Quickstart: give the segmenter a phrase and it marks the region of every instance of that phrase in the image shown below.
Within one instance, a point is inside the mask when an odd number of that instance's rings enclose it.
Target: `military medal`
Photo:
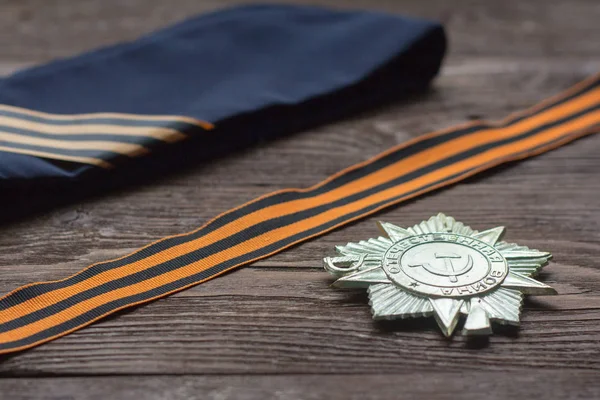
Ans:
[[[557,294],[554,289],[532,278],[551,258],[551,254],[500,240],[504,232],[504,227],[498,227],[479,232],[441,213],[410,228],[405,229],[389,223],[379,222],[379,227],[386,236],[335,247],[340,256],[324,258],[325,269],[336,277],[335,288],[367,288],[374,319],[389,319],[434,316],[444,335],[451,336],[462,313],[466,316],[463,333],[467,335],[488,335],[492,333],[491,321],[503,324],[518,325],[524,294],[546,295]]]

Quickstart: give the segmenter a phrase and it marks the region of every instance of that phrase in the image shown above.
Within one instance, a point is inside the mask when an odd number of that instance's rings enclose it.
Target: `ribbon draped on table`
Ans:
[[[438,71],[445,51],[445,34],[439,23],[377,13],[354,11],[334,11],[311,7],[265,5],[238,7],[200,16],[143,38],[27,70],[0,80],[0,189],[38,186],[51,187],[57,182],[97,185],[100,179],[128,173],[130,165],[143,165],[142,172],[153,163],[171,167],[158,154],[185,142],[185,157],[200,158],[200,154],[249,139],[281,135],[327,122],[426,88]],[[478,121],[441,131],[426,134],[342,171],[308,189],[285,189],[262,197],[221,214],[192,232],[164,238],[121,258],[95,264],[62,280],[25,285],[0,298],[0,354],[30,348],[68,334],[115,312],[183,290],[404,201],[451,184],[498,165],[539,154],[599,130],[600,77],[596,76],[534,107],[495,123]]]
[[[309,189],[286,189],[266,195],[221,214],[195,231],[162,239],[121,258],[92,265],[76,274],[63,280],[37,283],[19,288],[0,299],[0,353],[8,353],[32,347],[70,333],[117,311],[163,297],[214,278],[230,270],[277,253],[291,246],[327,232],[390,206],[454,183],[499,165],[533,156],[551,150],[581,137],[600,131],[600,75],[585,81],[559,95],[496,123],[480,121],[424,135],[390,149],[375,157],[339,172]]]

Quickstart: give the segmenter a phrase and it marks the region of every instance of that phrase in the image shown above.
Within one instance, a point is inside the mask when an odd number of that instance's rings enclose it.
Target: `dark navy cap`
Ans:
[[[443,28],[436,22],[366,11],[337,11],[314,7],[274,5],[256,5],[238,7],[201,15],[134,41],[115,45],[26,70],[0,80],[0,185],[53,181],[79,181],[110,172],[120,174],[137,164],[151,165],[161,159],[159,154],[178,149],[178,157],[194,161],[267,137],[274,137],[329,122],[425,88],[439,70],[446,44]]]

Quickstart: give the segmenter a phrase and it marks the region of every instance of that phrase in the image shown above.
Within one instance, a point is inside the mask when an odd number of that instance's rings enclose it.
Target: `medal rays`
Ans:
[[[452,335],[461,314],[467,315],[463,331],[466,335],[487,335],[492,333],[491,321],[503,324],[518,325],[524,294],[556,294],[554,289],[532,278],[550,260],[551,254],[515,244],[500,241],[504,228],[498,227],[479,232],[441,213],[407,229],[385,222],[379,222],[379,227],[386,236],[335,247],[340,256],[325,258],[325,269],[338,278],[333,285],[342,288],[367,288],[374,319],[387,319],[434,316],[443,333],[447,336]],[[488,278],[477,284],[447,288],[438,294],[425,295],[419,288],[420,283],[416,281],[404,284],[391,277],[389,273],[399,273],[401,266],[384,266],[386,253],[404,239],[415,240],[429,234],[456,235],[488,248],[488,252],[498,252],[503,259],[493,261],[506,263],[506,273],[495,273],[496,279]],[[426,263],[422,264],[429,268],[427,273],[449,277],[451,282],[457,282],[454,273],[438,272]],[[447,265],[454,272],[455,268],[446,258]],[[480,261],[479,269],[489,269],[488,265],[482,266]],[[444,256],[436,253],[437,258]],[[420,265],[409,265],[410,268]]]

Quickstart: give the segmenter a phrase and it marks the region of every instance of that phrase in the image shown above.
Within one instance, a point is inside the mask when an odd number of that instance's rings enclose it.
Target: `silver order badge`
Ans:
[[[407,229],[379,221],[379,226],[386,236],[335,247],[340,256],[324,258],[325,269],[338,278],[333,286],[344,288],[367,288],[374,319],[392,319],[433,315],[445,335],[452,335],[461,314],[467,315],[462,333],[469,335],[488,335],[492,333],[490,321],[518,326],[523,294],[549,295],[557,293],[554,289],[532,278],[551,258],[551,254],[500,240],[505,228],[498,227],[479,232],[444,214],[440,214]]]

